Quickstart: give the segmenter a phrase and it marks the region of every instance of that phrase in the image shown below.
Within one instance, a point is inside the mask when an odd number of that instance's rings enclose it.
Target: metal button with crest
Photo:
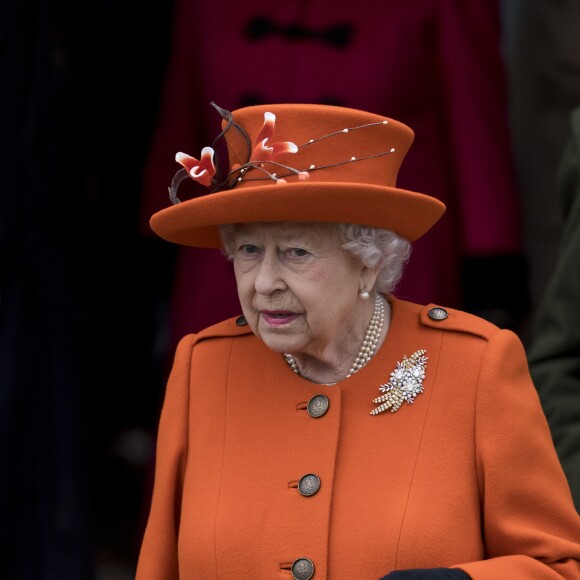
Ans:
[[[429,318],[436,321],[440,321],[444,320],[448,317],[448,313],[447,310],[441,307],[434,307],[429,310],[428,314]]]
[[[307,558],[300,558],[295,560],[291,568],[292,578],[295,580],[309,580],[313,577],[315,569],[313,562]]]
[[[307,411],[310,416],[314,418],[319,418],[326,414],[328,410],[329,406],[329,400],[325,395],[319,394],[312,397],[308,402],[307,407]]]
[[[308,497],[315,495],[319,490],[321,485],[321,481],[319,477],[315,474],[309,473],[311,474],[304,475],[299,481],[298,486],[298,490],[301,495]]]

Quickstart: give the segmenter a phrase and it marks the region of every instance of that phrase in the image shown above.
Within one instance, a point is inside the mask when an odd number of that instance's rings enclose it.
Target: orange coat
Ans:
[[[478,580],[580,578],[580,523],[534,387],[530,379],[522,344],[512,332],[460,311],[450,310],[447,320],[430,320],[427,307],[389,298],[394,310],[387,339],[370,363],[353,376],[334,386],[313,384],[292,373],[281,356],[232,319],[181,339],[169,380],[159,428],[156,473],[151,510],[138,563],[137,580],[290,579],[290,564],[305,556],[315,564],[314,580],[375,580],[395,569],[456,566]],[[370,415],[379,385],[387,382],[398,361],[424,348],[428,359],[423,391],[411,406],[405,402],[399,411]],[[297,481],[307,473],[317,473],[322,484],[317,494],[307,498],[297,492]],[[306,412],[307,401],[316,394],[325,394],[330,402],[327,414],[315,419]]]

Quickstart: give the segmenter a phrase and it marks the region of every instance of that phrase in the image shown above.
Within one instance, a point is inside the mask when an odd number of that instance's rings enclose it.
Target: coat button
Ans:
[[[241,315],[236,319],[236,325],[239,326],[245,326],[248,324],[246,319],[245,316]]]
[[[306,558],[300,558],[293,562],[291,569],[292,578],[296,580],[308,580],[312,578],[314,574],[314,564],[310,559]]]
[[[306,497],[312,496],[318,492],[320,488],[321,482],[320,478],[314,474],[307,474],[302,477],[299,481],[298,486],[298,490],[300,494]]]
[[[448,316],[448,312],[444,308],[438,307],[434,307],[429,310],[428,315],[432,320],[438,320],[436,321],[445,320]]]
[[[307,406],[307,410],[309,415],[314,418],[318,418],[323,416],[328,411],[329,405],[329,399],[324,395],[314,395],[309,401]]]

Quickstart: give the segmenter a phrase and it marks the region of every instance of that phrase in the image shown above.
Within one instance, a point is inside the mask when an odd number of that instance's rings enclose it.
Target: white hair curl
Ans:
[[[359,259],[364,266],[378,269],[376,288],[378,292],[389,294],[393,292],[402,275],[404,266],[410,258],[411,250],[411,245],[408,240],[389,230],[354,224],[342,223],[337,223],[336,226],[343,248]],[[224,253],[229,260],[233,260],[234,250],[234,236],[236,224],[226,224],[220,226],[220,234],[224,249]]]

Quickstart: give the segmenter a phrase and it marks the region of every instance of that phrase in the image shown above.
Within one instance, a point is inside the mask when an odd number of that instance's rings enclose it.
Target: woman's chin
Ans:
[[[259,336],[267,347],[275,352],[286,353],[298,352],[304,345],[304,340],[301,340],[297,335],[287,335],[283,333],[278,329],[274,330],[269,328],[260,328]]]

